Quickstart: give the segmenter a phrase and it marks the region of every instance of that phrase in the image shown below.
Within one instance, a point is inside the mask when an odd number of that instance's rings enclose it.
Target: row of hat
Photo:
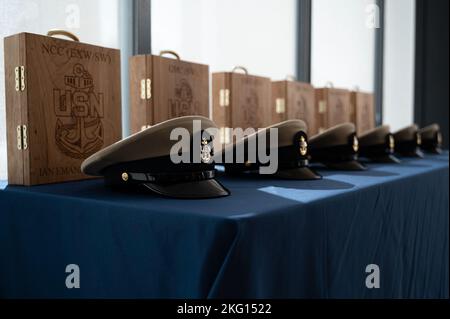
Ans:
[[[140,149],[157,149],[160,157],[165,158],[160,147],[174,144],[169,139],[170,133],[157,136],[156,131],[186,116],[211,116],[210,125],[217,126],[222,134],[217,140],[232,145],[227,128],[259,128],[293,119],[279,127],[289,126],[292,133],[284,133],[286,141],[279,155],[280,165],[298,170],[298,161],[307,168],[309,160],[326,162],[330,166],[336,161],[345,163],[341,155],[347,148],[334,130],[311,138],[309,147],[307,133],[311,136],[343,123],[353,122],[342,127],[351,127],[351,146],[359,149],[358,136],[374,128],[373,94],[330,87],[315,88],[310,84],[292,80],[274,81],[270,78],[249,74],[244,67],[237,67],[229,72],[216,72],[211,75],[207,65],[184,61],[173,51],[164,51],[157,55],[142,55],[130,57],[129,63],[130,89],[130,111],[131,131],[138,133],[112,147],[107,147],[121,138],[120,58],[119,51],[82,43],[75,35],[63,30],[52,30],[45,36],[22,33],[5,38],[5,68],[8,159],[8,179],[11,184],[28,185],[75,180],[87,178],[78,168],[86,157],[95,154],[90,160],[103,167],[105,163],[115,163],[120,159],[124,175],[118,181],[129,185],[135,176],[127,173],[132,161],[138,172],[151,168],[156,173],[145,183],[148,189],[157,183],[171,185],[192,166],[166,164],[167,160],[146,162],[151,156]],[[238,162],[226,167],[227,172],[245,171],[257,165],[249,158],[240,170]],[[116,159],[104,162],[102,147],[107,152],[115,152]],[[318,146],[323,140],[330,144],[341,143],[327,151]],[[210,80],[212,80],[212,115],[209,104]],[[55,35],[69,36],[74,42],[50,37]],[[208,159],[208,145],[203,145],[203,157]],[[299,161],[291,159],[299,152],[301,156]],[[116,171],[105,168],[104,175],[118,176],[105,173]],[[193,174],[201,180],[205,175]],[[35,154],[32,161],[28,161],[30,154]],[[152,136],[142,140],[142,134]],[[191,174],[184,177],[188,180],[193,178]],[[165,58],[168,53],[176,58]],[[145,133],[139,133],[143,127]]]
[[[355,129],[355,125],[351,123],[340,124],[308,139],[306,123],[301,120],[288,120],[263,129],[235,141],[219,151],[214,153],[214,136],[206,134],[208,128],[217,128],[216,124],[208,118],[197,116],[186,116],[159,123],[101,150],[84,161],[80,168],[85,174],[104,177],[107,185],[120,189],[131,188],[143,191],[149,191],[172,198],[211,198],[227,196],[231,193],[216,178],[215,161],[223,163],[227,175],[235,175],[260,174],[262,167],[267,167],[268,163],[251,156],[248,145],[256,145],[262,147],[256,141],[271,134],[272,129],[277,129],[278,165],[272,176],[275,178],[297,180],[316,180],[322,177],[311,168],[311,163],[319,163],[333,169],[342,170],[364,170],[368,168],[358,160],[363,157],[366,161],[378,162],[401,163],[395,155],[419,157],[423,156],[422,150],[431,153],[440,153],[442,140],[439,126],[435,124],[419,129],[415,124],[392,134],[388,126],[381,126],[358,137]],[[194,134],[194,119],[202,124],[196,129],[202,131],[201,145],[192,145],[190,160],[198,156],[199,161],[191,161],[176,163],[171,158],[172,146],[177,142],[170,139],[171,132],[175,129],[182,128]],[[245,156],[238,160],[237,149],[244,149]],[[271,151],[270,138],[266,138],[266,151]]]

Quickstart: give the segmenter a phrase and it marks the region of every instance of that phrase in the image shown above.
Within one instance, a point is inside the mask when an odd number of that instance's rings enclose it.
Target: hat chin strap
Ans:
[[[215,171],[213,168],[212,170],[196,171],[185,172],[167,173],[154,173],[132,172],[126,172],[127,179],[125,180],[122,178],[119,179],[117,175],[112,178],[105,176],[105,180],[107,184],[114,185],[114,184],[119,185],[134,185],[146,183],[165,184],[163,183],[171,184],[209,180],[215,178]]]
[[[168,183],[191,182],[212,179],[215,177],[215,170],[209,170],[207,171],[188,172],[166,173],[135,173],[131,172],[127,174],[132,178],[129,180],[138,183],[148,182],[153,183]]]
[[[374,158],[391,155],[394,153],[394,149],[390,148],[388,144],[384,143],[385,144],[367,145],[369,146],[363,145],[360,146],[359,154],[361,157]]]
[[[311,148],[310,154],[314,162],[325,162],[334,163],[352,161],[358,159],[358,154],[353,149],[351,145],[345,144],[346,145],[341,145],[329,147],[325,149],[315,149]]]
[[[308,167],[309,165],[309,160],[307,159],[299,159],[301,160],[286,162],[280,162],[279,165],[279,169],[286,169],[297,168]]]

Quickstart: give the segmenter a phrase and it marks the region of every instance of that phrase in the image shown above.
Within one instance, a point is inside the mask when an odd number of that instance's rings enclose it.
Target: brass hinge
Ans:
[[[221,89],[219,92],[219,105],[222,107],[229,106],[230,102],[230,90],[228,89]]]
[[[283,98],[277,98],[276,101],[275,105],[276,111],[277,114],[281,114],[285,113],[285,99]]]
[[[319,114],[322,114],[327,112],[327,102],[323,100],[321,100],[320,102],[319,100],[319,105],[318,110]]]
[[[23,66],[17,66],[19,67],[15,67],[15,90],[18,91],[24,91],[25,89],[25,67]]]
[[[151,79],[142,79],[141,82],[141,95],[140,93],[141,99],[146,100],[151,99],[152,94],[151,85]]]
[[[16,131],[17,129],[17,146],[18,150],[25,150],[28,148],[27,133],[27,127],[24,125],[18,125]]]

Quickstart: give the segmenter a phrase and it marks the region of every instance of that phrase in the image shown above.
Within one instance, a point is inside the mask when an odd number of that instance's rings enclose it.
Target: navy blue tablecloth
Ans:
[[[449,158],[447,153],[435,156],[427,155],[425,159],[404,159],[402,164],[371,165],[366,172],[319,171],[325,178],[320,181],[286,181],[263,178],[232,178],[221,176],[220,181],[233,192],[231,197],[211,200],[173,200],[145,194],[117,193],[105,188],[100,180],[30,187],[6,186],[0,192],[0,298],[40,298],[49,297],[72,298],[242,298],[449,298],[449,206]],[[77,264],[80,269],[80,289],[68,289],[65,284],[67,264]],[[380,289],[366,288],[366,267],[369,263],[378,265],[380,272]]]

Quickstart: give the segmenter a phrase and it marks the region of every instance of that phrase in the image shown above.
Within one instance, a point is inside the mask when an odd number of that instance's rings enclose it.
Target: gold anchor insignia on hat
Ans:
[[[354,135],[353,138],[353,142],[352,147],[354,151],[354,152],[358,152],[359,148],[359,143],[358,139],[356,135]]]
[[[300,153],[303,157],[304,156],[307,154],[308,142],[307,144],[306,140],[304,136],[301,136],[300,139],[300,149],[299,147]]]
[[[422,144],[422,140],[421,135],[422,134],[418,133],[416,135],[416,143],[417,145],[421,145]]]
[[[394,151],[395,147],[395,140],[393,136],[391,135],[389,135],[389,147],[391,151]]]
[[[205,138],[203,138],[201,144],[202,144],[200,158],[201,156],[201,161],[204,163],[208,163],[210,162],[212,157],[211,154],[212,150],[210,146],[207,144],[209,143],[207,139]]]
[[[437,133],[437,139],[436,137],[437,141],[437,145],[440,146],[441,146],[443,138],[442,135],[442,133],[440,132]]]

